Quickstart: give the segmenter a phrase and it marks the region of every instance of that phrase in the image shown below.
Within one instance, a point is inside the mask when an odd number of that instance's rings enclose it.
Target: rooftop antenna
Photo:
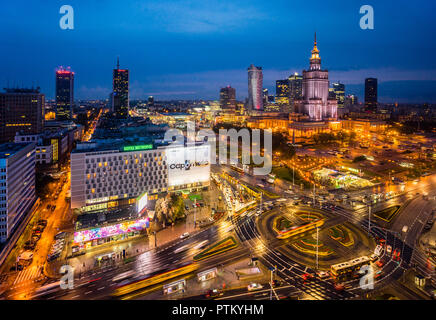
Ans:
[[[117,58],[117,69],[119,69],[119,55]]]

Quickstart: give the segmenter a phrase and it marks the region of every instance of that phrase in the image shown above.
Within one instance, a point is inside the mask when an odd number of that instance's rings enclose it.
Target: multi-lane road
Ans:
[[[274,244],[263,238],[257,229],[255,221],[256,216],[251,213],[237,217],[231,217],[235,232],[241,243],[240,247],[226,254],[199,263],[199,271],[234,261],[238,259],[256,256],[261,263],[275,272],[275,276],[283,279],[286,283],[275,290],[274,298],[302,296],[311,299],[354,299],[365,293],[359,288],[357,280],[347,283],[344,291],[336,291],[332,281],[316,277],[311,280],[304,280],[303,275],[307,273],[315,274],[315,271],[293,260],[278,251]],[[191,260],[198,251],[193,248],[196,244],[206,240],[212,243],[228,235],[228,220],[193,234],[187,239],[174,241],[156,249],[148,251],[138,256],[135,261],[124,265],[109,265],[75,280],[74,289],[61,290],[58,286],[41,293],[37,287],[25,292],[25,296],[37,299],[109,299],[118,284],[114,279],[119,274],[132,270],[138,278],[163,270],[167,270]],[[435,204],[430,200],[426,200],[420,195],[416,195],[416,189],[381,204],[373,210],[399,203],[406,203],[402,211],[389,230],[379,228],[373,219],[371,223],[371,234],[379,238],[384,238],[390,246],[401,251],[401,261],[397,262],[385,257],[386,263],[383,269],[384,276],[376,282],[376,286],[381,287],[391,283],[400,277],[410,265],[416,241],[422,231],[423,225]],[[363,228],[368,231],[368,214],[366,208],[352,211],[344,208],[331,206],[325,210]],[[268,284],[264,284],[264,290],[249,292],[242,288],[227,290],[220,299],[269,299],[271,295]],[[422,192],[428,193],[430,198],[436,194],[436,177],[432,178],[417,187]],[[162,291],[150,293],[136,293],[130,297],[136,299],[162,298]],[[284,196],[288,186],[280,187],[276,185],[269,190]],[[254,185],[260,182],[254,177],[244,175],[241,180]],[[405,235],[400,232],[404,225],[408,225],[408,231]],[[203,294],[195,293],[190,298],[202,298]]]

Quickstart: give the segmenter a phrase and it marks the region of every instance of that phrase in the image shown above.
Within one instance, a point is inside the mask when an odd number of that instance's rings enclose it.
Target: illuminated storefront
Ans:
[[[77,231],[74,234],[74,240],[73,245],[77,245],[83,248],[87,248],[113,241],[123,240],[138,235],[149,227],[149,217],[130,221],[128,221],[108,226],[100,227]]]

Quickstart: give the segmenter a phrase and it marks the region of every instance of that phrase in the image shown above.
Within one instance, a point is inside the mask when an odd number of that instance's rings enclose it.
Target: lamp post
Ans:
[[[316,269],[318,272],[318,256],[319,248],[318,250],[319,244],[319,227],[317,227],[316,230],[317,231],[316,234],[317,239],[316,254]]]

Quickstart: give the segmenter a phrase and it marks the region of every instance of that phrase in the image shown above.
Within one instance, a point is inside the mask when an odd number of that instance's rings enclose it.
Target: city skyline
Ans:
[[[181,4],[175,6],[165,2],[142,5],[128,1],[115,11],[116,2],[110,2],[104,7],[93,4],[85,8],[74,0],[71,4],[75,9],[75,29],[66,31],[59,28],[57,8],[43,3],[38,19],[46,18],[44,23],[38,23],[30,13],[33,8],[32,3],[23,14],[26,18],[17,22],[7,18],[3,20],[10,30],[1,46],[3,50],[0,56],[5,65],[0,81],[3,86],[19,84],[25,87],[37,84],[49,99],[54,97],[53,70],[59,65],[69,65],[76,73],[76,98],[81,99],[106,98],[111,91],[111,72],[114,60],[118,55],[131,73],[131,99],[145,99],[149,94],[159,99],[219,99],[219,88],[230,85],[236,89],[239,101],[246,97],[246,66],[252,64],[262,66],[264,75],[264,87],[274,93],[275,81],[304,70],[313,32],[317,31],[321,49],[333,82],[345,83],[348,93],[355,93],[363,101],[364,78],[378,77],[380,86],[380,102],[436,102],[436,67],[431,57],[435,44],[421,39],[430,38],[433,21],[425,18],[432,10],[425,10],[426,4],[417,7],[402,1],[392,8],[378,3],[374,8],[376,12],[375,30],[361,30],[358,25],[360,4],[353,0],[345,4],[334,1],[330,5],[317,4],[322,10],[311,13],[312,20],[295,14],[308,9],[304,4],[290,5],[280,1],[271,6],[255,1],[248,5],[243,2],[230,3],[188,2],[189,18],[175,19],[179,11],[187,9]],[[417,15],[417,10],[425,16],[411,25],[382,18],[389,14],[395,14],[399,21],[407,21],[408,17]],[[3,11],[13,17],[16,13],[13,5],[8,4]],[[23,35],[31,25],[37,25],[35,30]],[[222,51],[233,47],[231,57]],[[28,52],[31,47],[36,48],[30,57]],[[58,47],[70,50],[52,50]],[[34,38],[42,40],[36,44]],[[113,43],[112,38],[120,39]]]

